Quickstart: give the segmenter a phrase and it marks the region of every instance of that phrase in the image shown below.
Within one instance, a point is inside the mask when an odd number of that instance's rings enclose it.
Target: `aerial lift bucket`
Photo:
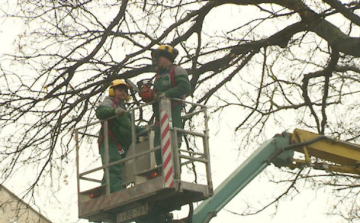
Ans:
[[[106,163],[100,167],[80,173],[79,166],[79,156],[77,156],[78,184],[78,195],[79,217],[92,221],[117,223],[128,222],[135,220],[154,218],[158,217],[159,222],[166,217],[169,212],[179,209],[184,205],[209,198],[213,194],[209,155],[208,134],[206,106],[193,103],[190,104],[200,107],[200,110],[188,115],[204,114],[205,122],[204,132],[194,132],[175,128],[172,126],[171,113],[171,101],[167,98],[163,98],[160,103],[161,118],[162,122],[160,127],[161,131],[162,141],[161,145],[154,149],[153,142],[153,137],[150,129],[148,138],[136,142],[135,125],[135,113],[136,108],[130,110],[132,117],[132,124],[133,144],[128,152],[127,157],[119,161],[111,163]],[[125,167],[123,171],[124,184],[126,184],[127,188],[113,193],[109,193],[109,186],[107,184],[86,190],[81,190],[81,185],[82,181],[89,181],[101,183],[101,180],[92,179],[85,176],[95,171],[105,170],[105,176],[108,176],[108,166],[114,165],[119,163],[124,163]],[[185,165],[199,163],[205,166],[205,183],[188,182],[181,178],[181,168]],[[195,152],[184,151],[177,147],[177,131],[182,131],[188,135],[200,138],[203,142],[203,150]],[[154,160],[154,152],[160,149],[163,156],[163,165],[156,166]],[[79,129],[75,130],[75,138],[78,139]],[[79,144],[77,140],[77,154],[79,154]],[[141,106],[142,107],[150,104],[146,104]]]

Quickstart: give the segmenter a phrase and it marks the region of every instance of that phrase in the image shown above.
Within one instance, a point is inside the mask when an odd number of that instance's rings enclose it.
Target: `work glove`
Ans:
[[[158,92],[160,93],[156,93],[154,98],[156,101],[160,101],[160,99],[166,96],[164,92]]]
[[[120,107],[115,109],[115,114],[119,116],[123,115],[128,111]]]

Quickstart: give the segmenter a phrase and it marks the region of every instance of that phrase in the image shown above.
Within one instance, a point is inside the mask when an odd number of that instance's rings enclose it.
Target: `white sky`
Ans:
[[[245,223],[256,222],[296,223],[311,222],[347,222],[339,217],[329,216],[326,215],[331,201],[331,189],[323,190],[298,188],[301,189],[301,194],[292,199],[288,198],[281,201],[277,215],[272,215],[274,210],[273,208],[256,215],[244,217],[236,216],[224,210],[219,213],[217,217],[213,218],[212,223],[237,222]],[[215,126],[216,130],[211,133],[217,132],[217,136],[210,139],[210,143],[214,186],[217,187],[234,169],[238,167],[249,154],[239,154],[236,143],[234,142],[233,123],[231,119],[223,119],[219,127],[217,125],[218,121],[213,118],[211,126]],[[38,196],[44,199],[44,203],[39,205],[45,212],[47,217],[54,222],[73,222],[77,221],[77,205],[75,172],[69,171],[69,185],[62,185],[62,190],[60,198],[60,205],[52,202],[54,206],[50,206],[46,198],[40,195]],[[265,204],[264,197],[268,202],[275,191],[279,192],[279,188],[276,185],[269,183],[266,174],[262,173],[260,177],[251,182],[246,188],[224,208],[235,212],[244,207],[247,202],[254,201]],[[6,52],[10,52],[13,46],[14,39],[21,31],[19,24],[12,21],[0,24],[0,54]],[[23,188],[23,175],[9,181],[5,185],[15,193],[17,194],[21,192]],[[235,110],[223,115],[223,117],[233,117],[239,114]],[[221,22],[221,16],[214,16],[212,23],[216,21],[222,25],[226,24]],[[271,173],[275,175],[281,173],[277,168],[271,168]],[[282,132],[275,130],[274,134]],[[79,222],[88,222],[82,220]]]

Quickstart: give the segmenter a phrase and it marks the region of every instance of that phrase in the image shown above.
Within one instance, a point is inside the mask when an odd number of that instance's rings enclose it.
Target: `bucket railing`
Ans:
[[[131,130],[132,144],[130,148],[133,152],[125,157],[115,162],[109,162],[109,143],[108,130],[109,120],[115,117],[105,120],[97,121],[75,129],[77,172],[77,187],[79,198],[79,204],[81,201],[80,196],[83,191],[81,189],[82,181],[93,182],[101,184],[102,180],[93,178],[86,176],[103,169],[104,173],[105,184],[101,186],[102,192],[101,196],[110,194],[110,178],[109,167],[123,163],[129,169],[128,163],[132,163],[132,170],[135,179],[140,172],[144,172],[144,168],[139,172],[139,167],[143,161],[139,161],[143,156],[147,161],[149,158],[149,169],[156,168],[161,169],[163,178],[167,175],[164,171],[166,171],[165,160],[163,162],[163,166],[156,166],[154,162],[153,154],[160,149],[164,155],[164,145],[161,144],[155,148],[152,142],[152,132],[157,126],[153,124],[145,126],[141,132],[136,133],[136,113],[140,110],[153,105],[153,103],[148,103],[132,108],[127,111],[130,115],[131,119]],[[160,111],[166,111],[169,119],[169,130],[171,142],[171,148],[174,176],[173,174],[174,187],[181,191],[182,171],[181,168],[186,165],[191,164],[201,163],[205,165],[206,183],[209,189],[211,195],[212,193],[212,184],[209,149],[209,136],[207,107],[203,105],[178,99],[174,99],[162,98],[159,104]],[[84,131],[91,126],[99,125],[101,122],[103,126],[105,152],[104,157],[104,161],[101,166],[89,169],[81,172],[79,165],[80,163],[80,152],[79,135],[90,137],[98,137],[98,136]],[[198,110],[182,116],[185,120],[194,116],[203,114],[204,122],[202,133],[181,128],[173,127],[171,115],[171,101],[175,100],[183,104],[198,108]],[[178,148],[177,132],[180,132],[188,137],[198,137],[202,142],[202,151],[192,151]],[[137,148],[141,144],[136,142],[142,137],[146,140],[142,141],[143,145],[149,144],[146,149],[138,152]],[[134,182],[128,187],[136,186],[139,182]],[[145,181],[139,181],[140,184]]]

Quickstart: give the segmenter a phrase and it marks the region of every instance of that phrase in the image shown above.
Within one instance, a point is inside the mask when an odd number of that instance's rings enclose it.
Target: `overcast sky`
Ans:
[[[281,201],[277,214],[273,215],[274,211],[273,207],[257,215],[243,217],[232,214],[224,210],[219,213],[217,217],[213,218],[212,223],[237,222],[245,223],[256,222],[296,223],[311,222],[347,222],[339,217],[331,216],[327,216],[329,206],[328,205],[331,201],[331,187],[325,190],[305,189],[310,186],[305,184],[299,186],[301,195],[296,195],[294,199],[289,197]],[[240,115],[236,110],[221,114],[224,119],[220,122],[214,116],[211,121],[211,128],[217,128],[211,130],[210,146],[214,186],[216,187],[251,154],[251,151],[243,153],[239,153],[234,137],[234,123],[232,117]],[[258,208],[264,205],[278,194],[284,191],[285,187],[280,188],[275,184],[269,182],[268,174],[272,174],[276,175],[282,173],[277,168],[271,167],[268,173],[263,173],[257,178],[224,208],[234,212],[241,212],[245,208],[247,203],[252,202],[258,203]],[[76,173],[72,170],[68,170],[69,179],[69,183],[62,186],[61,196],[58,196],[59,200],[59,205],[52,202],[53,206],[48,202],[48,198],[40,194],[36,195],[44,202],[37,205],[45,212],[45,216],[55,222],[77,222]],[[8,20],[5,22],[0,23],[0,53],[11,52],[15,38],[21,33],[21,24],[17,21]],[[20,196],[24,188],[24,173],[5,183],[5,185],[16,194]],[[225,23],[220,19],[224,17],[214,15],[212,25],[216,26],[216,22],[222,27]],[[275,129],[274,135],[283,131]],[[220,16],[224,13],[219,10]],[[84,219],[79,222],[86,222]],[[32,170],[27,170],[30,174]]]

